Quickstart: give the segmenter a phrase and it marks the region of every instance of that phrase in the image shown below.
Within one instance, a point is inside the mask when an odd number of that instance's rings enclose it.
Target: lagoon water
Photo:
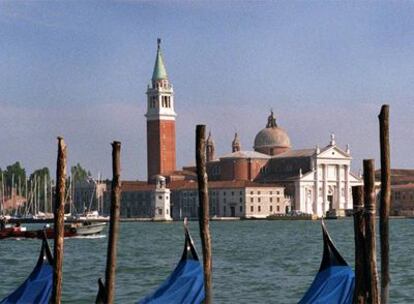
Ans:
[[[233,221],[231,222],[211,222],[211,229],[213,244],[213,267],[214,303],[297,303],[312,281],[319,267],[322,255],[322,243],[320,222],[314,221]],[[178,222],[171,223],[129,222],[122,223],[118,249],[118,262],[116,282],[116,303],[134,303],[159,285],[173,269],[181,256],[184,240],[182,224]],[[65,246],[63,288],[63,303],[94,303],[97,290],[97,279],[104,276],[107,242],[107,237],[65,239]],[[392,219],[391,224],[391,286],[390,303],[414,303],[414,219]],[[0,240],[0,300],[21,283],[33,268],[38,256],[40,245],[40,240]],[[354,265],[353,221],[349,219],[327,222],[328,229],[337,247],[349,264]],[[200,256],[201,252],[197,222],[190,222],[190,228]]]

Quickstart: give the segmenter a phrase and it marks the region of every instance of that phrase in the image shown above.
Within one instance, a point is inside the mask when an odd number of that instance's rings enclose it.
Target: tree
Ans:
[[[25,186],[26,174],[25,169],[21,167],[20,162],[16,161],[14,164],[7,166],[5,171],[3,171],[4,182],[5,192],[9,189],[8,192],[11,193],[11,190],[14,189],[15,193],[19,195],[21,195],[26,192],[25,191]]]
[[[87,181],[91,175],[90,171],[88,171],[82,167],[78,162],[77,165],[71,167],[71,175],[73,182],[77,183],[75,182]]]

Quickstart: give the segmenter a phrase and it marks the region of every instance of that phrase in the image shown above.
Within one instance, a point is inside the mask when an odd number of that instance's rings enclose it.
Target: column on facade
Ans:
[[[352,198],[350,195],[350,190],[351,192],[349,179],[350,177],[350,167],[349,165],[345,165],[344,167],[345,181],[345,209],[353,209]]]
[[[317,207],[319,200],[319,166],[317,165],[316,158],[314,168],[315,168],[314,181],[314,194],[313,205],[313,209],[314,213],[317,209]]]
[[[343,209],[342,196],[341,187],[342,189],[341,171],[341,166],[339,163],[336,167],[337,175],[337,202],[336,206],[333,207],[336,209]]]
[[[322,209],[324,215],[329,209],[329,203],[327,199],[328,193],[328,166],[329,165],[325,164],[323,166],[323,193],[322,204],[323,208]]]

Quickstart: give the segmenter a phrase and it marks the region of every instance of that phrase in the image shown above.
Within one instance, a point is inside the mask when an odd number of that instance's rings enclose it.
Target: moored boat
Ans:
[[[185,227],[185,240],[183,252],[180,260],[174,270],[156,290],[139,301],[138,304],[154,304],[158,303],[181,304],[197,304],[202,303],[205,297],[204,288],[204,281],[203,268],[200,262],[192,239],[185,220],[184,229]],[[100,278],[98,284],[99,288],[95,303],[97,304],[101,304],[105,303],[106,293],[105,285]]]
[[[52,291],[53,277],[53,258],[49,247],[46,238],[43,237],[42,245],[37,263],[32,272],[24,282],[14,291],[2,300],[1,299],[0,304],[29,303],[45,304],[49,303]]]
[[[323,257],[320,268],[311,285],[299,303],[300,304],[330,303],[347,304],[352,304],[353,300],[355,274],[351,268],[340,254],[334,245],[332,239],[331,239],[322,219],[323,244],[324,243]]]

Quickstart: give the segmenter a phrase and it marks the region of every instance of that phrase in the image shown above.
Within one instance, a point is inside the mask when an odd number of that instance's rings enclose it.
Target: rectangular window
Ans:
[[[240,197],[239,202],[242,203],[243,201],[242,197],[241,199]]]
[[[261,193],[259,190],[258,192],[259,196]]]
[[[241,205],[239,208],[240,212],[242,212],[243,211],[243,207]]]
[[[254,201],[254,199],[252,198],[250,198],[251,203],[255,202]]]
[[[280,210],[280,206],[278,204],[277,206],[277,212],[281,211]]]
[[[234,191],[233,192],[232,190],[231,195],[234,196]]]
[[[226,206],[224,206],[223,208],[224,214],[226,211]]]
[[[254,211],[254,207],[252,205],[250,209],[251,211],[252,213]]]
[[[271,201],[269,202],[273,202],[273,200],[271,196],[269,200]]]
[[[273,211],[273,207],[274,206],[270,205],[269,210],[271,213]]]
[[[259,204],[261,202],[261,198],[259,196],[258,200]]]
[[[259,204],[258,208],[258,212],[261,212],[261,206]]]

